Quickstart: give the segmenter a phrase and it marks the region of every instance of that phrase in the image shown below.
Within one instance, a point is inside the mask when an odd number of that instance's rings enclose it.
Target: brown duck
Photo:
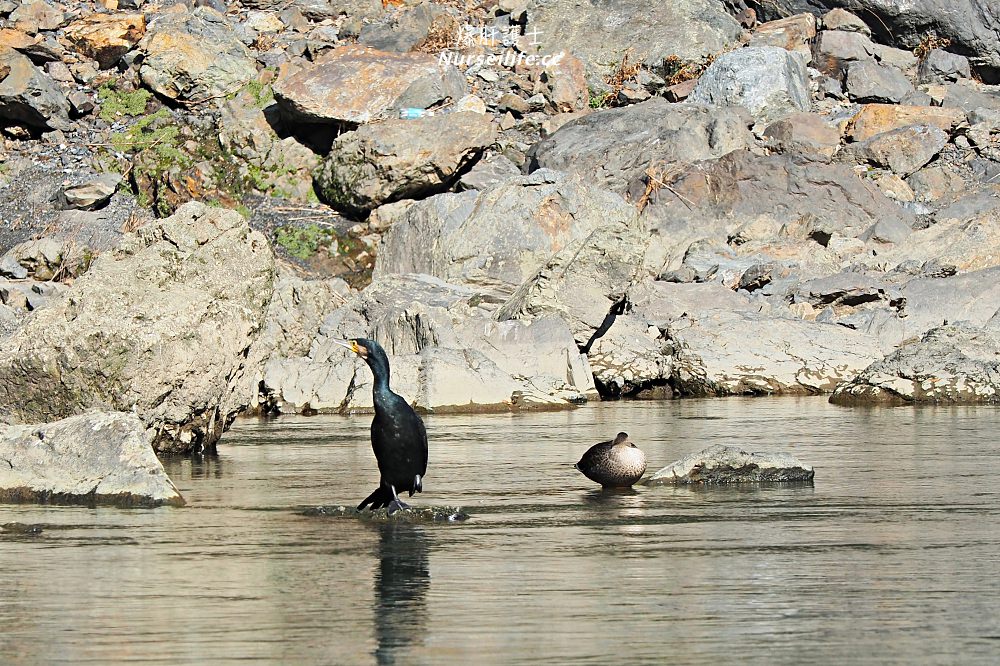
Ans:
[[[627,433],[619,432],[615,439],[596,444],[586,451],[575,467],[588,478],[604,487],[630,487],[640,479],[646,470],[646,459],[644,453],[631,442]]]

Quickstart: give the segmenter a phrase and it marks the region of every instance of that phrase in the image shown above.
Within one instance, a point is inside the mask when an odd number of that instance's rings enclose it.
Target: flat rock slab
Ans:
[[[352,507],[340,506],[321,506],[309,508],[299,511],[300,515],[312,517],[324,517],[357,520],[368,523],[404,523],[409,524],[465,522],[470,516],[459,507],[415,507],[390,513],[384,508],[374,511],[367,510],[359,511]]]
[[[152,431],[147,431],[137,415],[121,412],[94,412],[44,424],[9,426],[0,435],[0,502],[34,502],[46,504],[108,504],[124,506],[184,505],[184,500],[168,477],[151,447]]]
[[[314,63],[279,79],[274,87],[275,97],[283,113],[297,120],[315,123],[347,122],[361,124],[396,113],[398,108],[406,106],[425,108],[447,97],[457,100],[464,95],[465,79],[453,66],[441,64],[434,56],[422,53],[393,53],[357,46],[345,46],[333,49],[319,57]]]
[[[791,455],[759,452],[748,452],[737,446],[714,445],[675,462],[661,469],[645,482],[649,485],[680,484],[729,484],[785,482],[812,482],[815,470]]]

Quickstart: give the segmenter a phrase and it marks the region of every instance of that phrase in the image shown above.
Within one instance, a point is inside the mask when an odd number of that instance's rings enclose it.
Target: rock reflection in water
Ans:
[[[379,531],[379,565],[375,577],[375,629],[377,644],[375,655],[378,664],[407,663],[405,656],[409,648],[422,643],[426,628],[427,616],[426,596],[430,583],[428,541],[423,529],[417,526],[405,524],[383,524],[376,527]]]

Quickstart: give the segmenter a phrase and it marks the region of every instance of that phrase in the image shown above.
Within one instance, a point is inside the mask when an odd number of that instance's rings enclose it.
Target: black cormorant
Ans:
[[[615,439],[598,443],[586,451],[575,467],[588,478],[605,487],[630,487],[640,479],[646,470],[646,457],[629,439],[628,433],[620,432]]]
[[[428,446],[425,425],[405,399],[391,390],[389,386],[390,367],[387,355],[383,348],[373,340],[359,338],[344,341],[338,340],[334,342],[348,348],[362,358],[370,368],[374,376],[373,389],[374,418],[371,427],[371,442],[380,473],[380,486],[356,507],[359,511],[370,505],[372,511],[386,506],[390,512],[409,507],[399,499],[398,493],[408,491],[410,497],[416,492],[422,492],[422,481],[426,471],[428,456]]]

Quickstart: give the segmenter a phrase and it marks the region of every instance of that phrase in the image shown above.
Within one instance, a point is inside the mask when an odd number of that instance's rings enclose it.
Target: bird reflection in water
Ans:
[[[427,619],[426,597],[430,582],[427,536],[419,526],[398,524],[379,525],[379,566],[375,576],[375,628],[377,644],[375,655],[378,664],[407,663],[406,655],[423,641]]]

